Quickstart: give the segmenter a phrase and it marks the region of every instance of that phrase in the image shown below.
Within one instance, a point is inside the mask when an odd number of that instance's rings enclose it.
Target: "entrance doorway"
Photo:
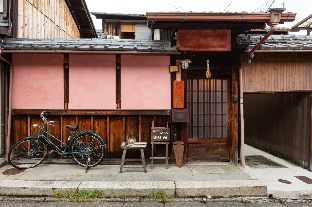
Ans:
[[[230,138],[229,117],[229,111],[230,107],[229,103],[230,97],[230,88],[229,79],[225,78],[223,79],[187,79],[187,107],[189,110],[190,116],[190,120],[187,126],[187,133],[188,161],[228,161],[227,144]]]

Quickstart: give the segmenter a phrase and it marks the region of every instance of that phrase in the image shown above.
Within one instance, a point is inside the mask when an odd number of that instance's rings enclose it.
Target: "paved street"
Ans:
[[[177,199],[167,202],[156,201],[153,199],[144,199],[140,201],[136,199],[126,200],[97,200],[97,199],[86,202],[74,202],[70,200],[61,200],[50,198],[4,198],[4,201],[0,201],[0,207],[8,206],[8,207],[12,206],[16,207],[20,206],[31,207],[39,206],[50,207],[59,206],[78,207],[82,206],[86,207],[90,206],[95,207],[104,206],[131,207],[129,206],[148,207],[202,207],[208,206],[217,207],[252,207],[267,207],[274,207],[285,206],[289,207],[298,206],[312,206],[312,201],[306,200],[292,200],[288,199],[281,200],[277,199],[249,198],[218,199],[208,200],[204,200],[201,198]]]

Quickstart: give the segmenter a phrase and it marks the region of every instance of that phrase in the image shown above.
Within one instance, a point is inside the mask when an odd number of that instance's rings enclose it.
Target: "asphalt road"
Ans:
[[[218,207],[271,207],[283,207],[285,206],[289,207],[300,206],[300,207],[307,206],[312,206],[312,200],[291,200],[261,199],[262,198],[256,199],[240,198],[221,200],[223,199],[211,200],[204,200],[200,198],[190,199],[175,199],[169,202],[165,202],[153,200],[154,199],[132,200],[127,201],[121,200],[90,200],[86,202],[74,202],[70,200],[66,200],[64,199],[60,200],[51,198],[10,198],[4,197],[0,203],[0,207],[38,207],[36,206],[51,207],[65,206],[72,207],[104,207],[108,206],[127,207],[133,206],[144,207],[203,207],[207,206]]]

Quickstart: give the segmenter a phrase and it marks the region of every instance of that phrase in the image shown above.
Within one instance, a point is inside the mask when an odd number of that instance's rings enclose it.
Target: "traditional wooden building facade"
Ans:
[[[151,142],[151,132],[152,120],[157,126],[164,127],[168,124],[171,130],[171,141],[180,140],[184,142],[187,160],[226,161],[238,162],[241,152],[239,121],[239,70],[242,64],[241,55],[247,47],[236,42],[238,35],[255,28],[263,29],[266,23],[271,25],[294,20],[295,13],[282,13],[284,9],[273,9],[268,13],[147,13],[147,20],[150,28],[170,31],[170,41],[79,39],[56,40],[52,41],[8,39],[1,44],[2,52],[12,56],[13,73],[11,82],[12,86],[12,135],[8,141],[10,146],[25,136],[37,133],[31,127],[33,123],[39,121],[38,116],[42,110],[50,110],[52,119],[64,124],[79,124],[83,128],[98,128],[97,132],[104,140],[108,147],[107,158],[121,158],[121,143],[129,138],[135,138],[140,141]],[[69,132],[63,127],[59,129],[49,129],[64,139]],[[158,148],[156,156],[163,156],[165,148]],[[151,145],[147,145],[147,157],[151,156]],[[177,121],[174,116],[176,112],[181,115]],[[189,119],[178,120],[182,117]],[[186,111],[189,116],[184,116]]]
[[[3,8],[0,8],[0,37],[1,39],[9,37],[12,38],[48,39],[55,38],[95,38],[96,34],[95,29],[88,10],[85,0],[20,0],[3,0]],[[7,127],[7,116],[9,101],[7,94],[9,90],[9,74],[12,57],[5,54],[1,53],[0,60],[1,58],[1,71],[0,75],[1,83],[1,109],[0,115],[1,125],[0,132],[1,136],[0,141],[0,154],[4,153],[5,145],[5,138],[8,134]]]

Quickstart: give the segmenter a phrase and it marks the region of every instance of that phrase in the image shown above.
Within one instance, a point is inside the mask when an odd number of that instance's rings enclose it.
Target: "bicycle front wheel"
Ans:
[[[37,138],[32,138],[34,139],[25,139],[18,142],[10,149],[8,157],[9,163],[14,167],[18,169],[25,169],[34,167],[42,163],[45,158],[47,154],[47,147],[43,142],[38,140]]]
[[[100,163],[104,158],[105,150],[105,148],[101,140],[96,136],[92,134],[83,134],[78,137],[73,141],[71,149],[72,149],[73,157],[76,162],[80,165],[84,167],[88,166],[93,167],[94,167]]]

